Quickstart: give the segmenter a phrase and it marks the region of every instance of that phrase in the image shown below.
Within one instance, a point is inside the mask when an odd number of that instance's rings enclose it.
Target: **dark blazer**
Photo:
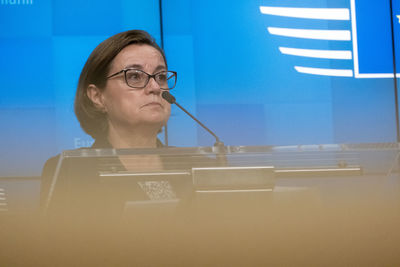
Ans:
[[[42,170],[41,180],[40,201],[40,206],[44,207],[43,206],[48,195],[50,188],[51,183],[56,170],[57,164],[60,158],[60,155],[56,155],[56,156],[49,158],[44,165],[43,169]],[[112,146],[107,139],[96,139],[92,146],[90,147],[84,147],[87,148],[99,149],[104,148],[113,148]],[[161,141],[157,139],[157,147],[164,147],[164,146]]]

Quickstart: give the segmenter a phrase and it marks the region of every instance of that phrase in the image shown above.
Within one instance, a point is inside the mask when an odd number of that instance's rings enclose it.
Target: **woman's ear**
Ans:
[[[106,107],[104,103],[102,91],[95,85],[94,84],[90,84],[87,89],[87,95],[88,97],[93,103],[97,108],[105,112],[106,112]]]

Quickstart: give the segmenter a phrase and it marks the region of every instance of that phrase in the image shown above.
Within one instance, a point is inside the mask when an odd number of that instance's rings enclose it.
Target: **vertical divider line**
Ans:
[[[392,0],[389,0],[390,4],[390,10],[391,28],[392,46],[393,64],[394,84],[394,88],[395,104],[396,120],[397,142],[400,142],[399,117],[399,113],[398,92],[397,71],[396,64],[396,60],[395,41],[394,26],[393,21],[394,17],[393,16],[393,7]]]
[[[164,40],[163,23],[162,4],[162,0],[159,0],[159,12],[160,28],[160,34],[161,48],[164,49]]]
[[[163,20],[163,15],[162,4],[162,0],[159,0],[159,12],[160,30],[160,35],[161,47],[164,51],[164,37]],[[167,146],[169,145],[168,138],[168,121],[164,127],[164,140],[165,146]]]
[[[354,77],[357,78],[359,77],[359,71],[358,52],[358,45],[357,34],[356,15],[355,0],[351,0],[350,3],[351,7],[350,8],[351,17],[352,39],[353,51]]]

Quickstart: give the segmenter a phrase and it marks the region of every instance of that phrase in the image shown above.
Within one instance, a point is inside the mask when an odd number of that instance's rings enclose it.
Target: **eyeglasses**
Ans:
[[[126,83],[129,87],[136,88],[142,88],[146,87],[150,79],[153,78],[157,83],[160,87],[160,89],[166,90],[170,90],[174,88],[176,84],[177,76],[177,72],[173,71],[163,71],[153,74],[149,74],[143,71],[137,69],[127,68],[122,70],[107,77],[107,79],[111,78],[122,73],[124,73]]]

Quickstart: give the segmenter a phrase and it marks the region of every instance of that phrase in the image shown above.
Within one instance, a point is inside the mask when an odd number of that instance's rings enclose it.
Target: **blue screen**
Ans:
[[[142,29],[148,31],[161,45],[161,35],[170,69],[178,72],[178,84],[172,92],[179,103],[191,112],[216,133],[226,145],[282,145],[379,142],[396,142],[396,116],[390,1],[328,0],[277,1],[273,0],[200,1],[162,0],[162,22],[160,18],[159,1],[122,0],[118,1],[69,1],[1,0],[0,11],[0,73],[1,81],[0,116],[3,126],[0,137],[1,154],[0,162],[1,176],[38,176],[46,159],[66,149],[90,146],[93,140],[81,130],[73,111],[73,101],[80,72],[91,51],[103,40],[116,33],[130,29]],[[168,144],[175,146],[211,146],[215,140],[174,105],[168,127]],[[398,0],[392,1],[393,9],[394,42],[398,44],[400,5]],[[399,61],[400,53],[396,44],[397,57]]]
[[[366,2],[350,0],[322,1],[215,1],[207,0],[189,4],[184,1],[164,1],[166,46],[167,53],[175,55],[169,61],[183,74],[175,93],[179,100],[185,103],[229,145],[276,145],[373,142],[396,142],[396,127],[393,78],[392,50],[389,5],[380,1]],[[198,128],[194,135],[190,124],[183,114],[178,114],[171,119],[170,136],[172,143],[184,144],[211,145],[213,140],[204,130]],[[359,62],[359,73],[367,73],[382,77],[376,78],[356,77],[355,61]],[[288,29],[307,32],[301,36],[294,36],[287,33]],[[345,36],[325,39],[333,30]],[[331,52],[332,58],[314,55],[323,52]],[[183,124],[189,133],[186,137],[180,128]],[[371,11],[376,12],[371,20]],[[309,56],[309,50],[314,56]],[[314,14],[318,17],[310,18]],[[370,25],[374,22],[376,27]],[[311,10],[311,15],[306,12]]]

